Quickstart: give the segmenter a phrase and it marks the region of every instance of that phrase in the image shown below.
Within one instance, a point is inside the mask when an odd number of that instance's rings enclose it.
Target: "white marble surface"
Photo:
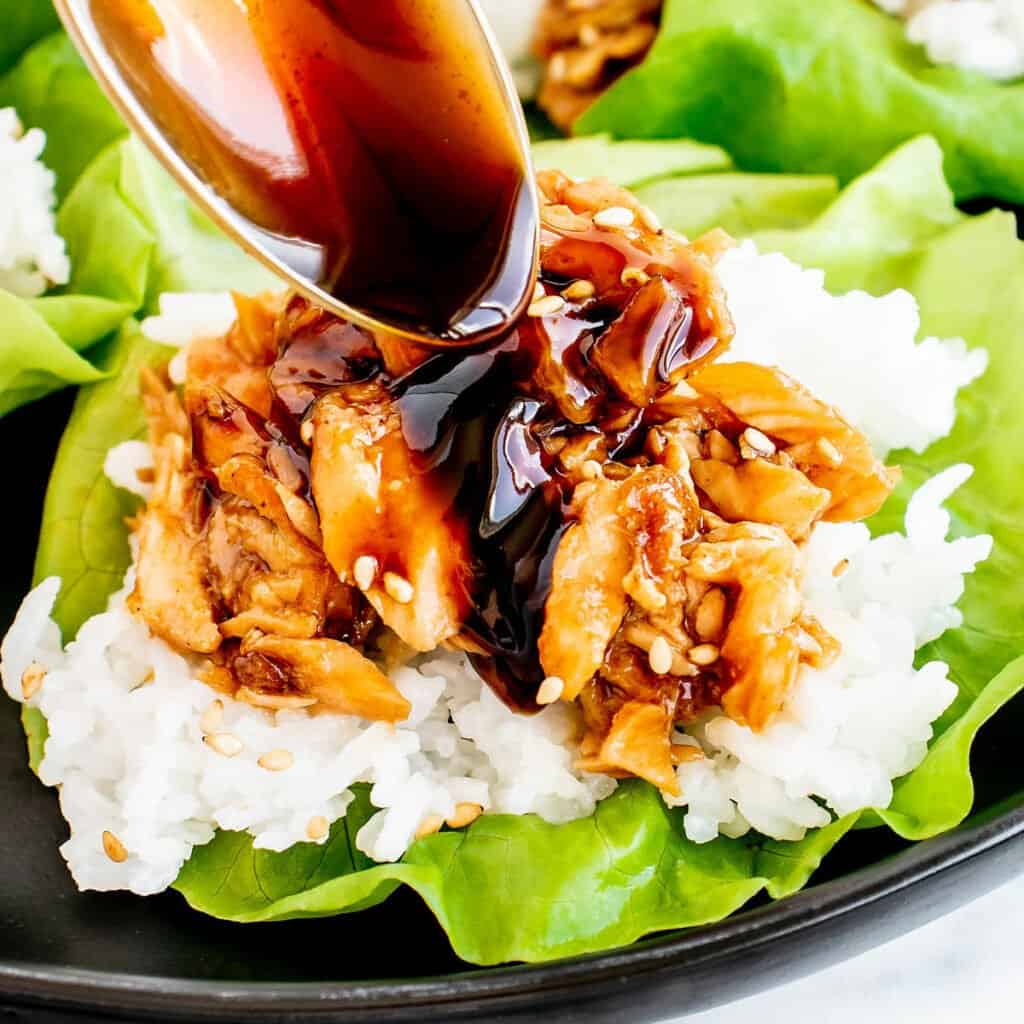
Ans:
[[[757,996],[688,1018],[686,1024],[841,1024],[1021,1024],[1024,1020],[1024,877],[908,935],[823,972]]]

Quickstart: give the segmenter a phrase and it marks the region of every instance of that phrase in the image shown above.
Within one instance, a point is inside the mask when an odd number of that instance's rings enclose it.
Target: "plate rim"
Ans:
[[[682,969],[739,955],[890,899],[938,876],[954,871],[1014,840],[1024,845],[1024,793],[977,813],[956,829],[917,843],[883,860],[777,901],[735,914],[717,923],[669,932],[611,951],[593,953],[542,963],[491,967],[434,977],[364,981],[256,982],[193,980],[164,976],[0,962],[0,999],[100,1010],[145,1011],[183,1019],[242,1012],[259,1018],[271,1014],[357,1015],[446,1009],[488,1014],[532,1004],[539,998],[570,1000],[574,994],[593,992],[628,976],[634,985]],[[966,902],[976,894],[965,893],[957,902]]]

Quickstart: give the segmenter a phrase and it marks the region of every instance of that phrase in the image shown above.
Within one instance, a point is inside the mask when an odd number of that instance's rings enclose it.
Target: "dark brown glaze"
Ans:
[[[592,282],[593,292],[580,300],[567,298],[553,315],[525,315],[510,331],[482,347],[430,352],[390,337],[374,337],[293,297],[279,321],[279,356],[268,375],[279,406],[298,421],[308,417],[316,399],[331,392],[358,406],[366,389],[383,389],[399,413],[403,438],[415,468],[429,483],[432,504],[469,536],[470,563],[463,574],[467,609],[458,643],[468,651],[478,671],[507,703],[519,709],[536,709],[535,694],[545,675],[537,655],[555,552],[570,523],[567,512],[579,476],[558,457],[564,446],[591,437],[609,471],[630,472],[623,463],[641,461],[647,409],[654,396],[683,377],[688,366],[729,341],[729,324],[710,292],[709,263],[678,240],[650,231],[612,232],[590,225],[578,231],[543,231],[539,282],[545,296],[560,296],[573,281]],[[383,569],[393,568],[387,553],[373,552]],[[636,280],[622,274],[627,268],[642,272]],[[639,387],[622,386],[627,378],[642,381]]]
[[[308,280],[385,322],[444,343],[478,340],[505,328],[523,308],[534,273],[536,218],[532,189],[512,118],[481,29],[464,0],[91,0],[90,8],[97,30],[137,96],[192,169],[261,233],[265,246]]]

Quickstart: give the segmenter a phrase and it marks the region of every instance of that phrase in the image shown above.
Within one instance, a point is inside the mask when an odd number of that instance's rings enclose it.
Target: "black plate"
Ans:
[[[56,848],[67,835],[52,791],[44,789],[28,770],[15,704],[0,697],[0,962],[0,1018],[49,1022],[148,1019],[278,1021],[446,1021],[459,1019],[624,1022],[632,1024],[685,1015],[820,968],[909,930],[996,886],[1020,869],[1024,852],[1024,776],[1014,722],[1024,711],[1024,701],[1007,710],[982,732],[975,757],[979,813],[959,830],[911,848],[883,830],[854,833],[831,855],[812,888],[779,904],[761,903],[719,925],[662,936],[613,953],[538,966],[478,971],[454,958],[444,935],[416,896],[401,890],[382,906],[357,915],[314,921],[238,926],[195,915],[175,893],[149,899],[76,892]],[[30,454],[9,478],[5,523],[6,568],[0,615],[5,629],[29,581],[43,488],[70,399],[58,395],[0,422],[2,451]]]

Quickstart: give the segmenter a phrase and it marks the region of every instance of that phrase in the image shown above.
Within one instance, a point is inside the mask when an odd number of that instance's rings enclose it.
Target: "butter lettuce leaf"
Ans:
[[[41,38],[59,29],[60,22],[50,0],[3,0],[0,4],[0,14],[4,30],[0,36],[0,74],[19,60],[27,48]]]
[[[28,302],[0,289],[0,416],[69,383],[87,383],[99,379],[100,373],[61,338],[43,316]]]
[[[134,319],[126,321],[121,331],[97,353],[97,362],[106,378],[80,391],[58,451],[45,500],[35,576],[37,581],[58,574],[63,582],[54,614],[66,637],[74,636],[83,621],[104,609],[108,596],[117,589],[131,560],[124,520],[138,510],[138,499],[110,483],[102,471],[108,449],[125,440],[145,438],[146,428],[139,396],[139,379],[142,368],[168,361],[172,351],[146,340]]]
[[[687,140],[653,141],[617,141],[606,135],[595,135],[571,140],[557,139],[536,142],[532,147],[533,164],[537,170],[556,169],[568,175],[584,177],[600,175],[623,187],[634,188],[652,180],[732,169],[732,162],[723,149]]]
[[[48,1],[0,2],[0,22],[5,26],[0,51],[0,108],[14,106],[25,128],[40,127],[49,133],[43,159],[56,174],[59,195],[63,196],[100,149],[124,130],[64,35]],[[108,301],[102,293],[79,293],[72,286],[42,298],[28,300],[0,290],[0,415],[62,387],[96,380],[101,374],[81,353],[115,330],[132,309],[129,304]],[[69,255],[74,263],[82,255],[74,244],[68,244]]]
[[[43,155],[44,163],[56,173],[58,198],[63,199],[93,159],[111,143],[127,134],[127,128],[91,76],[68,37],[62,32],[54,32],[28,49],[16,66],[0,79],[0,107],[14,106],[24,126],[40,128],[47,133],[47,143]],[[4,4],[0,11],[5,11],[11,4]]]
[[[39,127],[48,134],[43,160],[57,175],[57,231],[65,240],[73,270],[69,284],[41,298],[25,300],[0,290],[0,415],[62,387],[96,381],[104,374],[105,350],[96,348],[118,330],[125,319],[152,311],[160,292],[235,287],[254,291],[277,283],[221,234],[189,202],[140,143],[127,137],[127,130],[89,74],[67,37],[60,32],[50,4],[27,0],[0,0],[0,19],[5,31],[0,51],[0,108],[13,105],[26,128]],[[20,53],[7,48],[9,37],[17,40]]]
[[[828,852],[850,828],[884,822],[905,838],[922,838],[955,826],[969,813],[974,793],[968,764],[971,745],[984,722],[1024,687],[1024,533],[1020,525],[1020,483],[1006,452],[1024,443],[1024,409],[1015,399],[1015,368],[1024,357],[1024,246],[1016,240],[1012,218],[997,212],[969,220],[956,210],[941,174],[941,153],[932,140],[910,142],[828,203],[832,186],[823,180],[693,172],[680,164],[646,185],[661,216],[692,235],[707,227],[705,212],[685,197],[695,184],[715,177],[736,179],[718,187],[740,205],[760,244],[824,266],[833,289],[861,286],[876,292],[903,285],[919,297],[925,332],[961,336],[991,353],[991,369],[962,395],[955,433],[923,455],[903,454],[908,480],[872,526],[877,531],[899,528],[907,496],[925,477],[962,458],[974,462],[976,474],[951,501],[956,533],[991,532],[995,553],[969,580],[961,605],[966,623],[931,644],[922,657],[946,659],[961,695],[940,722],[923,765],[897,784],[895,800],[885,811],[842,819],[792,844],[752,836],[693,845],[683,834],[680,812],[668,810],[652,787],[636,781],[624,784],[589,818],[556,827],[533,816],[484,816],[462,832],[446,831],[416,842],[399,864],[373,865],[355,847],[355,834],[373,809],[365,788],[324,846],[303,843],[281,854],[255,850],[247,834],[224,832],[192,853],[175,886],[196,910],[241,923],[349,913],[385,900],[400,884],[415,889],[441,923],[462,959],[481,964],[543,960],[624,945],[648,933],[720,920],[761,892],[778,899],[804,887]],[[111,378],[84,388],[61,450],[50,491],[36,575],[64,574],[68,581],[57,614],[67,636],[103,605],[128,561],[122,519],[132,506],[101,478],[102,455],[111,444],[139,434],[142,424],[132,399],[140,363],[161,355],[129,325],[101,363]],[[580,174],[602,173],[608,144],[562,143]]]
[[[486,815],[465,831],[440,833],[417,842],[400,864],[362,866],[353,844],[356,831],[373,810],[364,789],[356,797],[354,822],[338,821],[324,847],[303,843],[280,855],[253,850],[248,838],[238,833],[220,833],[211,844],[196,850],[175,885],[193,907],[231,920],[249,922],[315,917],[361,909],[384,899],[401,883],[416,890],[441,922],[460,958],[480,964],[547,959],[625,945],[652,931],[704,924],[726,917],[763,889],[780,898],[801,887],[829,848],[853,823],[848,818],[810,835],[801,843],[779,844],[723,839],[704,845],[693,844],[682,835],[680,815],[669,811],[653,787],[635,781],[622,784],[590,817],[555,827],[533,816]]]
[[[935,136],[944,150],[946,174],[959,200],[980,195],[1024,204],[1024,81],[997,83],[978,73],[931,65],[923,49],[906,41],[902,21],[861,0],[668,0],[658,38],[644,63],[623,77],[575,124],[579,134],[606,133],[628,138],[689,138],[726,147],[742,170],[831,174],[845,184],[867,170],[898,145],[923,133]]]

